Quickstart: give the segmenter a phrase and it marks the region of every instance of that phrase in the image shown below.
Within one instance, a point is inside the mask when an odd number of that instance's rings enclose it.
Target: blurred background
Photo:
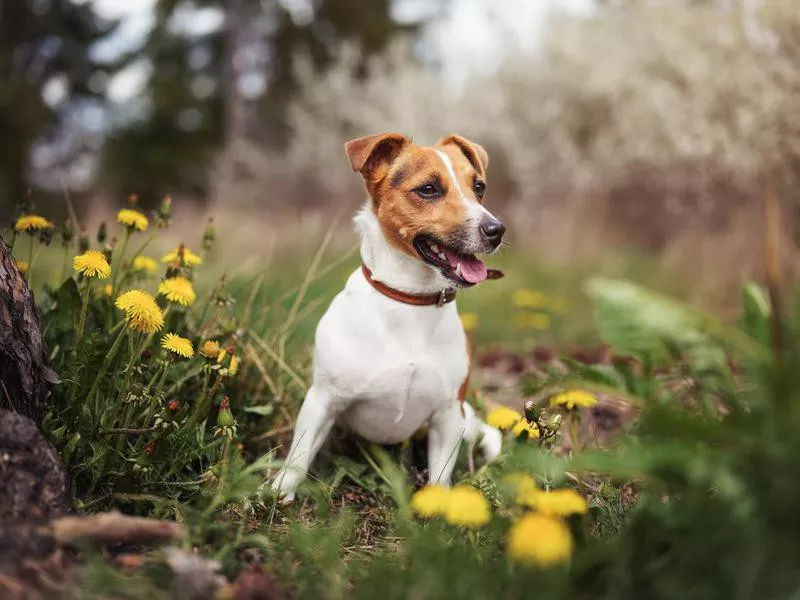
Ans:
[[[484,145],[490,154],[488,205],[509,223],[509,248],[501,261],[512,270],[513,286],[529,286],[534,262],[548,273],[614,271],[680,290],[687,299],[723,308],[735,298],[740,281],[762,272],[763,196],[774,192],[783,204],[784,261],[789,275],[794,270],[800,135],[800,15],[794,0],[41,0],[1,0],[0,9],[0,220],[11,223],[18,200],[29,195],[40,213],[57,222],[66,214],[68,198],[86,229],[109,220],[134,192],[144,208],[156,207],[165,193],[173,197],[177,227],[201,229],[208,215],[216,216],[222,250],[256,270],[264,256],[318,245],[336,214],[341,249],[353,245],[349,216],[365,198],[360,179],[350,171],[341,146],[346,139],[381,131],[401,131],[426,144],[455,131]]]

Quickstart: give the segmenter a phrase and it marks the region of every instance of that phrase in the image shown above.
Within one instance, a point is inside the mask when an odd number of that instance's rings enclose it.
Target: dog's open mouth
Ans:
[[[414,239],[413,244],[416,251],[425,262],[439,269],[442,275],[463,287],[467,287],[483,281],[487,278],[487,269],[484,263],[473,254],[462,253],[455,249],[428,235],[419,235]]]

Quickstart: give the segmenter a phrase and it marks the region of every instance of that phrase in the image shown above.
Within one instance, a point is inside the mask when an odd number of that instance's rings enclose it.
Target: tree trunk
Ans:
[[[67,474],[56,451],[40,431],[41,421],[52,384],[58,379],[47,364],[47,356],[33,296],[15,263],[5,242],[0,237],[0,575],[14,573],[34,559],[52,555],[54,544],[39,534],[40,525],[69,512]]]
[[[50,390],[50,384],[57,382],[56,374],[49,368],[38,315],[32,294],[16,265],[5,242],[0,237],[0,408],[8,408],[31,419],[39,425]]]

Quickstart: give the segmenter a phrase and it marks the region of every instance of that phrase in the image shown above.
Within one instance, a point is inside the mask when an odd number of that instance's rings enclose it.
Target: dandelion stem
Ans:
[[[570,412],[569,434],[573,456],[577,454],[579,451],[578,426],[579,422],[578,414],[576,410]]]
[[[134,252],[131,258],[132,261],[142,253],[149,245],[155,237],[157,233],[157,229],[153,228],[150,234],[140,247]]]
[[[135,351],[135,346],[134,335],[132,334],[128,336],[129,344],[129,351],[130,357],[125,372],[125,376],[123,384],[118,394],[114,410],[117,411],[118,407],[122,400],[126,397],[132,376],[133,368],[138,355]]]
[[[186,423],[190,425],[197,423],[198,419],[205,411],[206,399],[209,393],[208,385],[210,378],[211,372],[209,369],[204,377],[202,390],[193,411]],[[211,393],[213,394],[216,389],[219,378],[218,378],[212,387]]]
[[[113,270],[112,283],[112,299],[116,293],[119,273],[124,260],[124,256],[130,239],[131,228],[127,226],[125,235],[117,263]]]
[[[114,342],[107,354],[103,362],[85,399],[86,402],[91,402],[98,389],[101,382],[113,359],[117,353],[127,332],[125,328],[121,329]],[[94,406],[95,414],[100,414],[100,404],[96,402]]]
[[[76,348],[80,346],[85,326],[90,290],[91,288],[89,279],[86,277],[84,284],[84,290],[80,317],[77,335]]]
[[[64,246],[64,251],[60,281],[59,283],[63,283],[66,279],[67,272],[68,270],[69,246]]]
[[[157,399],[163,388],[170,365],[170,361],[166,361],[162,373],[155,391],[153,395],[154,398]]]
[[[34,236],[30,233],[30,241],[28,259],[28,266],[27,277],[28,287],[32,289],[32,272],[33,262],[34,240]]]
[[[200,314],[200,317],[197,323],[200,329],[201,337],[205,337],[206,330],[205,325],[205,320],[209,309],[220,288],[219,281],[214,287],[211,292],[211,293]]]

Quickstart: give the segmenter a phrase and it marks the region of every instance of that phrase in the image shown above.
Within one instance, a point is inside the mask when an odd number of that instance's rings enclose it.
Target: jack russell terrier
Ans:
[[[454,303],[456,288],[468,288],[488,278],[503,276],[497,271],[489,270],[474,254],[494,252],[501,244],[505,226],[482,206],[488,157],[483,147],[455,134],[440,139],[434,147],[420,147],[401,134],[379,134],[352,140],[344,145],[353,169],[362,175],[370,198],[354,219],[361,238],[361,267],[351,274],[343,290],[335,297],[316,329],[313,380],[300,410],[288,456],[272,485],[284,502],[291,502],[311,463],[336,421],[369,441],[384,444],[398,444],[428,425],[429,482],[448,485],[462,439],[468,444],[469,456],[477,443],[488,462],[501,452],[501,432],[483,423],[464,400],[470,360],[467,340]]]

